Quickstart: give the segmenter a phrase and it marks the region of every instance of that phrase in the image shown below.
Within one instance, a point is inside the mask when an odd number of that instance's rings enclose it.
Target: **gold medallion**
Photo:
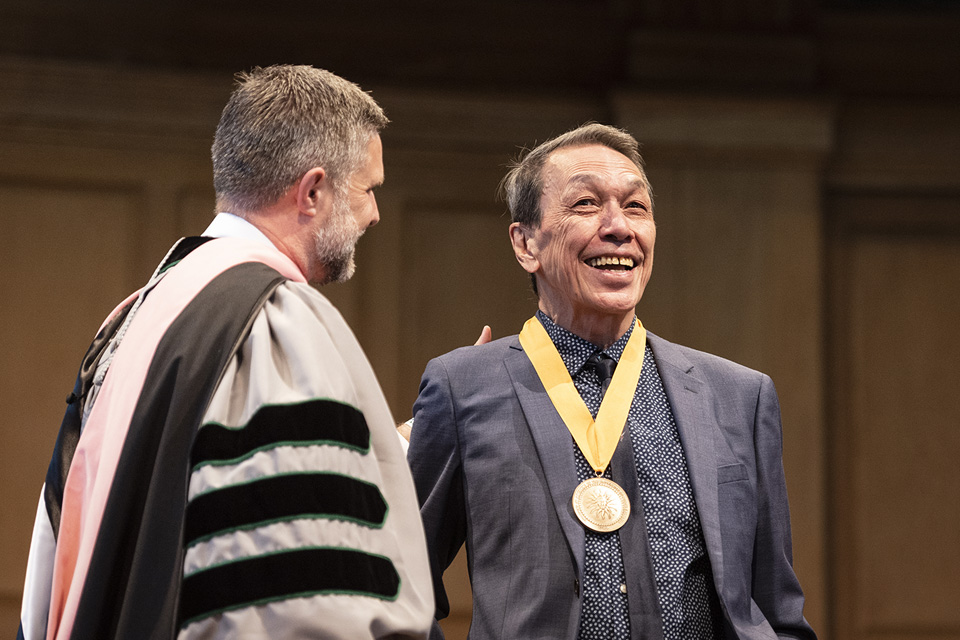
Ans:
[[[630,513],[630,506],[628,498],[624,490],[617,484],[611,480],[601,477],[597,477],[585,481],[579,484],[573,495],[572,502],[575,514],[584,525],[594,531],[602,533],[617,531],[627,520]]]

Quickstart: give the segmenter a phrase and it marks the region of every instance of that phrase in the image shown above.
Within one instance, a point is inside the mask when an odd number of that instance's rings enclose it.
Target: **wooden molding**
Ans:
[[[644,145],[664,149],[696,150],[706,153],[796,153],[821,158],[831,151],[835,143],[834,127],[835,107],[829,100],[814,98],[755,98],[708,95],[658,94],[622,91],[614,94],[611,100],[617,121],[629,129]]]

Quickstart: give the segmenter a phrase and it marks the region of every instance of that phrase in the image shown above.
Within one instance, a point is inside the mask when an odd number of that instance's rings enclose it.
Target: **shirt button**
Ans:
[[[627,588],[626,584],[621,584],[619,588],[621,594],[626,594],[627,592]]]
[[[580,593],[580,588],[579,581],[576,577],[574,583],[575,594],[577,598],[578,597],[579,599]]]

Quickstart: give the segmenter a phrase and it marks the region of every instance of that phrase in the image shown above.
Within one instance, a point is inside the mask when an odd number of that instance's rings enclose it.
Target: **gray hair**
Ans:
[[[509,208],[512,220],[530,228],[538,228],[541,220],[540,200],[543,190],[543,168],[549,155],[562,148],[596,144],[608,147],[624,155],[635,164],[639,171],[648,194],[652,202],[652,191],[644,170],[637,140],[624,130],[597,123],[588,123],[542,143],[533,149],[522,153],[520,158],[510,165],[510,169],[501,183],[501,193]]]
[[[242,214],[259,210],[275,202],[310,169],[317,166],[323,167],[334,186],[360,168],[368,142],[389,122],[380,106],[358,86],[328,71],[307,66],[277,65],[237,74],[237,84],[223,111],[212,146],[213,173],[218,210]]]

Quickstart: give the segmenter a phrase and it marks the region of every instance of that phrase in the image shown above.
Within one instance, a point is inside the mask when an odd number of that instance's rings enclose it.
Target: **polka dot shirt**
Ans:
[[[718,605],[709,562],[678,431],[666,397],[652,351],[647,344],[638,389],[626,421],[631,435],[660,606],[665,640],[708,640],[718,637]],[[586,544],[579,640],[630,639],[627,580],[624,571],[619,536],[616,532],[599,533],[586,529]],[[595,418],[602,399],[601,381],[592,366],[584,366],[591,355],[600,350],[596,346],[552,322],[546,315],[538,311],[537,316],[557,348],[581,396]],[[597,475],[578,448],[574,445],[578,478],[581,482]],[[632,329],[603,352],[619,362]],[[603,476],[610,477],[609,467]]]

